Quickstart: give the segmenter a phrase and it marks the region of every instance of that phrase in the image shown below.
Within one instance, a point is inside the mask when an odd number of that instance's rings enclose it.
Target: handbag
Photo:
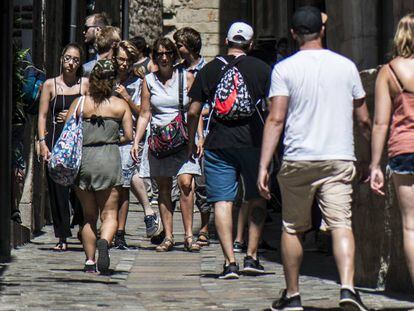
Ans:
[[[177,153],[185,148],[188,143],[188,135],[187,126],[184,118],[183,109],[183,81],[184,77],[183,70],[179,70],[179,112],[175,118],[168,124],[161,127],[151,126],[151,130],[148,141],[149,150],[153,156],[159,159],[164,158],[170,155]]]
[[[73,113],[67,121],[57,141],[52,150],[51,157],[48,163],[49,174],[53,181],[64,186],[69,186],[73,184],[78,173],[81,163],[83,140],[83,106],[85,98],[83,95],[80,100],[79,100]],[[80,113],[78,118],[77,116],[77,111],[80,106]]]

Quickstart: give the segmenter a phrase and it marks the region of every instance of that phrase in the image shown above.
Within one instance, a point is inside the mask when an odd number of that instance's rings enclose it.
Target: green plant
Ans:
[[[12,99],[13,103],[12,122],[13,125],[20,125],[24,124],[26,120],[25,105],[23,99],[22,85],[24,81],[24,69],[27,64],[31,64],[26,60],[30,49],[19,49],[14,43],[13,48],[13,68]]]

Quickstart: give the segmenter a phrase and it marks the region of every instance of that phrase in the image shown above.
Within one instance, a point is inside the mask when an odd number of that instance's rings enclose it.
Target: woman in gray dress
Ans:
[[[174,66],[178,58],[178,52],[173,42],[167,38],[160,38],[155,41],[153,51],[153,59],[159,70],[145,76],[143,83],[141,98],[141,108],[139,117],[137,121],[137,131],[131,152],[133,159],[138,160],[138,145],[144,135],[146,127],[150,122],[151,132],[155,129],[167,125],[180,113],[180,109],[187,110],[189,103],[187,92],[194,78],[192,74],[184,70],[182,76]],[[173,209],[171,199],[172,177],[177,176],[180,190],[180,204],[185,232],[184,243],[184,249],[188,251],[199,251],[200,247],[193,236],[192,232],[194,197],[194,176],[201,174],[200,166],[197,159],[189,161],[186,150],[182,150],[162,158],[158,158],[148,151],[148,141],[143,152],[139,176],[155,178],[159,189],[159,195],[158,200],[161,218],[165,233],[165,239],[155,250],[162,252],[169,251],[174,247],[173,226]],[[182,79],[182,96],[179,93],[180,76]],[[182,105],[180,101],[180,97],[182,97]]]
[[[132,118],[131,111],[125,100],[111,96],[116,76],[115,68],[111,60],[99,60],[92,71],[90,77],[89,95],[81,97],[79,101],[83,101],[83,145],[81,166],[77,177],[75,191],[82,204],[84,216],[84,226],[82,232],[82,242],[86,255],[85,272],[96,272],[96,266],[101,273],[107,272],[110,264],[108,250],[117,228],[117,220],[119,193],[119,189],[122,184],[122,175],[121,160],[118,145],[127,143],[132,140]],[[101,222],[100,233],[100,239],[96,242],[97,230],[96,226],[99,213]],[[76,99],[69,109],[68,116],[72,115],[78,101]],[[123,129],[123,136],[118,135],[121,124]],[[96,247],[98,251],[98,259],[96,264],[95,259]]]

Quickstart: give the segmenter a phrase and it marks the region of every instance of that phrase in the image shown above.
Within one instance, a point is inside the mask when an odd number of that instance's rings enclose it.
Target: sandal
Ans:
[[[58,241],[60,242],[56,243],[55,247],[52,248],[53,251],[62,252],[64,252],[68,250],[67,242],[65,241]]]
[[[174,241],[172,237],[171,239],[166,237],[165,237],[161,244],[156,247],[155,250],[158,252],[167,252],[172,250],[174,246]]]
[[[196,252],[200,251],[201,247],[196,241],[194,237],[195,236],[186,236],[184,240],[184,251],[192,252]]]
[[[197,237],[197,242],[196,242],[199,246],[203,247],[204,246],[209,246],[210,244],[210,238],[208,232],[199,232],[198,239]]]

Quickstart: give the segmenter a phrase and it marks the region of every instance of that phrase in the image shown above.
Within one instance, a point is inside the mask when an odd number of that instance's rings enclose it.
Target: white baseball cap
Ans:
[[[248,42],[252,40],[254,34],[253,30],[251,26],[243,22],[234,22],[230,27],[227,34],[227,40],[232,42],[239,43],[244,43]],[[242,37],[243,39],[242,40],[238,37]]]

